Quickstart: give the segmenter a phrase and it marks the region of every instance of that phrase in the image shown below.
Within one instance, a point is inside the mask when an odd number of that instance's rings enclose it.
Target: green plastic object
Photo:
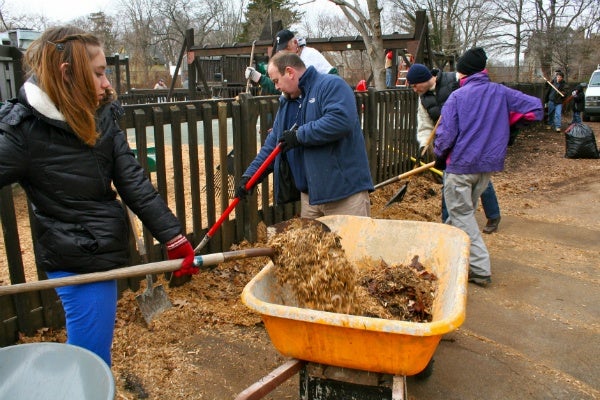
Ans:
[[[147,148],[147,158],[146,156],[149,173],[150,172],[156,172],[156,151],[155,147],[151,147]],[[137,159],[138,154],[137,153],[137,149],[132,149],[133,153]]]
[[[0,348],[0,399],[39,400],[115,400],[115,384],[113,376],[109,367],[98,355],[84,348],[60,343],[43,342],[16,345]]]

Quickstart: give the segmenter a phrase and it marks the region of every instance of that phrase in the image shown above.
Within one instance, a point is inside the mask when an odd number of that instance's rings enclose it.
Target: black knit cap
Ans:
[[[421,64],[415,63],[409,69],[406,76],[408,83],[412,85],[429,81],[433,77],[430,71],[425,65]]]
[[[461,73],[467,75],[471,75],[484,70],[486,66],[487,57],[485,52],[483,48],[479,47],[474,47],[465,52],[458,60],[456,67],[456,70]]]

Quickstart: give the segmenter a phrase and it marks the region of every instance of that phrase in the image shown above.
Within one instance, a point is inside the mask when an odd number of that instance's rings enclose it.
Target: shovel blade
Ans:
[[[314,226],[320,229],[324,232],[331,232],[330,228],[322,222],[315,219],[303,218],[299,217],[277,223],[271,226],[267,227],[267,238],[271,239],[274,235],[282,233],[290,228],[298,228],[296,229],[308,228]]]
[[[141,294],[136,296],[136,300],[143,317],[147,324],[149,325],[154,317],[159,314],[172,307],[172,304],[169,299],[167,294],[162,285],[159,285],[155,287],[149,287]]]
[[[385,207],[387,207],[396,202],[401,202],[403,199],[407,191],[408,184],[404,184],[398,191],[385,205]]]

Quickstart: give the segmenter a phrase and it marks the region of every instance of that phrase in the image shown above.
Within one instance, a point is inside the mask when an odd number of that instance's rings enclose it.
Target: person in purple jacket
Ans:
[[[540,99],[491,81],[485,69],[487,56],[483,48],[475,47],[465,52],[459,59],[456,67],[460,81],[460,87],[450,94],[442,110],[442,118],[434,141],[435,167],[444,171],[444,194],[449,216],[445,223],[458,227],[468,234],[471,239],[469,281],[482,286],[486,286],[491,283],[491,266],[489,253],[484,242],[475,217],[478,200],[488,185],[492,172],[503,171],[510,134],[509,114],[513,113],[522,114],[522,118],[528,121],[543,119],[543,107]]]

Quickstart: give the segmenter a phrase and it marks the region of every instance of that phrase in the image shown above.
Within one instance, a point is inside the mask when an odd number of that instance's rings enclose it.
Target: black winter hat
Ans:
[[[479,47],[474,47],[465,52],[458,60],[456,67],[456,70],[461,73],[467,75],[471,75],[484,70],[486,66],[486,62],[487,58],[486,54],[483,48]]]
[[[428,81],[433,77],[430,71],[425,65],[421,64],[415,63],[409,69],[407,73],[406,78],[409,84],[416,84],[426,82]]]

